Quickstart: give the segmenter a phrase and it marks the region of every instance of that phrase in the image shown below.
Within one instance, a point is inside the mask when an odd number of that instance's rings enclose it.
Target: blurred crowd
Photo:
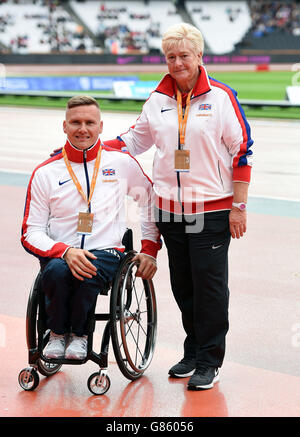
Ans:
[[[150,40],[155,37],[161,37],[160,24],[159,22],[153,22],[149,13],[135,13],[129,10],[126,6],[118,8],[107,8],[103,2],[100,6],[100,11],[97,16],[98,24],[98,32],[96,36],[106,52],[114,53],[127,51],[128,52],[138,52],[147,53],[151,51]],[[124,15],[126,16],[131,20],[145,20],[145,26],[143,31],[130,29],[130,28],[124,19]],[[119,24],[117,25],[108,25],[109,19],[118,20]]]
[[[44,7],[43,13],[32,12],[28,7],[28,13],[24,13],[22,27],[16,25],[16,19],[12,13],[8,13],[1,15],[1,8],[0,11],[0,43],[1,41],[1,34],[7,32],[9,27],[15,29],[15,31],[9,42],[8,52],[27,53],[26,49],[30,49],[30,43],[33,39],[31,27],[25,25],[30,22],[35,23],[35,28],[39,37],[38,45],[42,52],[64,52],[66,51],[71,52],[80,50],[84,51],[91,45],[91,41],[82,25],[75,22],[65,10],[63,1],[55,0],[32,0],[32,4]],[[0,0],[0,5],[3,4],[9,5],[28,4],[27,0]]]
[[[110,53],[128,53],[132,52],[149,53],[152,49],[151,42],[161,38],[160,22],[151,20],[149,13],[134,13],[125,2],[123,7],[118,2],[114,8],[107,8],[104,2],[99,1],[98,26],[98,32],[93,36],[80,24],[76,23],[64,7],[64,1],[56,0],[32,0],[33,4],[44,6],[45,13],[39,15],[31,13],[30,7],[24,17],[24,24],[21,29],[15,32],[7,44],[2,36],[6,34],[8,29],[16,28],[13,13],[1,13],[1,4],[26,4],[29,0],[0,0],[0,51],[23,53],[30,52],[29,48],[32,36],[26,27],[26,21],[35,20],[40,35],[39,44],[43,52],[74,52],[78,51]],[[251,33],[256,39],[276,31],[285,32],[296,36],[300,36],[300,22],[299,5],[295,1],[248,0],[252,21]],[[240,10],[231,6],[226,9],[227,18],[233,22],[239,19]],[[133,20],[146,23],[143,30],[132,30],[124,18],[125,13],[132,24]],[[174,14],[174,9],[170,9],[169,14]],[[135,28],[141,29],[141,25]]]
[[[251,13],[252,25],[252,35],[257,38],[262,37],[275,31],[285,32],[296,36],[300,36],[300,21],[299,6],[296,2],[280,1],[265,1],[251,0],[249,4]]]

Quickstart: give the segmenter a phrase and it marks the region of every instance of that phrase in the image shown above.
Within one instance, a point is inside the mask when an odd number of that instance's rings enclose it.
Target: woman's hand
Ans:
[[[247,227],[247,216],[246,211],[242,211],[237,208],[233,207],[230,212],[229,217],[229,219],[230,231],[233,238],[239,238],[243,236],[246,231]]]

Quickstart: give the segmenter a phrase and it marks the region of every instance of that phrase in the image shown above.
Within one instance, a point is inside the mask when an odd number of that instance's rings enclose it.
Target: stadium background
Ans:
[[[4,206],[1,216],[1,259],[2,297],[0,307],[0,352],[2,366],[0,417],[77,416],[118,417],[299,416],[300,371],[299,360],[300,332],[299,282],[300,180],[299,167],[300,103],[297,99],[300,67],[300,2],[260,1],[94,1],[0,0],[0,104],[1,150],[0,183],[1,201]],[[175,21],[188,21],[202,29],[205,41],[205,63],[209,74],[235,88],[251,124],[255,145],[256,158],[249,198],[249,230],[243,241],[231,243],[231,329],[228,341],[228,355],[218,386],[207,393],[186,393],[184,382],[167,380],[167,369],[182,353],[177,349],[182,337],[178,313],[170,292],[165,248],[159,256],[159,269],[156,281],[159,315],[159,329],[156,354],[146,376],[136,383],[128,383],[121,375],[112,356],[110,360],[112,387],[106,396],[94,399],[87,393],[85,382],[90,366],[67,367],[51,380],[44,380],[35,393],[23,393],[17,383],[17,372],[27,364],[24,320],[26,304],[30,287],[38,266],[20,247],[19,234],[26,187],[30,173],[55,148],[63,144],[61,122],[67,97],[77,93],[88,93],[98,98],[103,111],[104,127],[103,139],[112,138],[133,124],[149,91],[166,71],[159,41],[164,28]],[[151,177],[151,151],[139,160]],[[139,233],[136,223],[132,223],[137,241]],[[294,94],[287,93],[292,85]],[[172,312],[172,321],[166,316]]]

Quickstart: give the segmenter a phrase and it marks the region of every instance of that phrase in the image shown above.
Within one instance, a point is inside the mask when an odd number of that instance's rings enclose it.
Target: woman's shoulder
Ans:
[[[229,85],[214,78],[210,76],[209,75],[209,80],[211,88],[220,93],[233,94],[236,98],[238,92]]]

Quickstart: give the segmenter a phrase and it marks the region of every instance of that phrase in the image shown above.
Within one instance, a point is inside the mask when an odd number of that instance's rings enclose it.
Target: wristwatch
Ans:
[[[243,202],[239,203],[232,203],[232,206],[237,208],[241,210],[242,211],[246,210],[246,206],[247,204]]]

